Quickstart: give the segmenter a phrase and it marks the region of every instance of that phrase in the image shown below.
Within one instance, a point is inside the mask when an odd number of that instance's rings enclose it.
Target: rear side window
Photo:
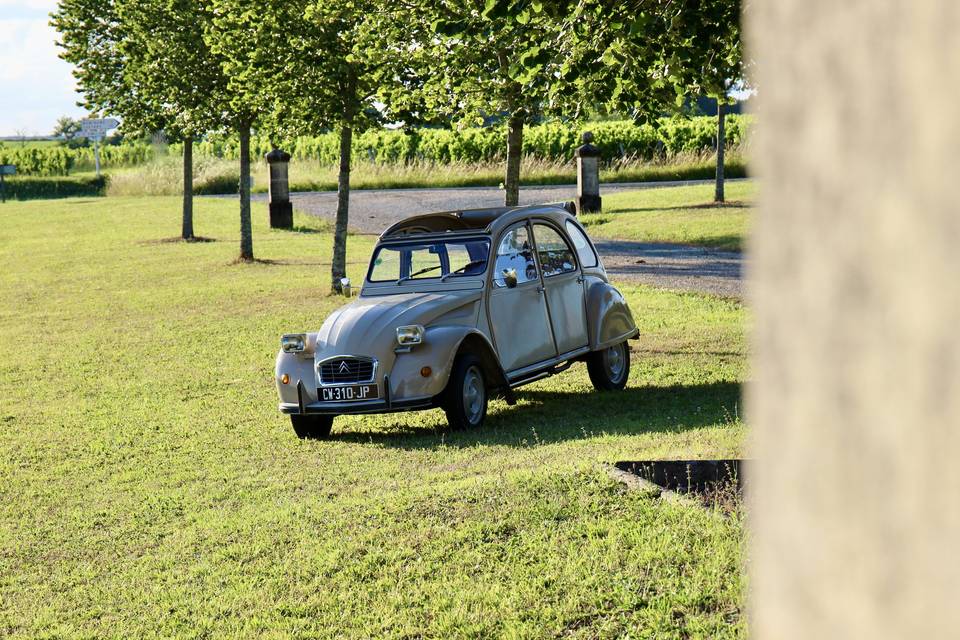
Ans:
[[[541,267],[545,277],[576,271],[576,262],[573,253],[566,242],[558,232],[551,227],[541,224],[534,224],[534,235]]]
[[[574,244],[582,266],[586,268],[597,266],[598,260],[588,240],[583,232],[574,224],[569,220],[565,222],[567,231]]]

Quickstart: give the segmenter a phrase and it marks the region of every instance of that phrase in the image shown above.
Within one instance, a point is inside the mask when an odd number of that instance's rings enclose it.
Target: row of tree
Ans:
[[[730,84],[743,77],[740,32],[741,0],[344,0],[61,0],[51,22],[61,35],[62,57],[72,63],[87,109],[121,116],[126,133],[162,130],[184,143],[183,238],[192,238],[192,142],[212,131],[236,131],[240,141],[240,184],[241,260],[254,259],[250,219],[250,130],[266,132],[279,144],[290,137],[336,130],[340,136],[339,191],[331,277],[334,289],[345,274],[351,139],[356,131],[390,122],[407,125],[479,121],[491,114],[503,114],[507,131],[505,204],[517,204],[524,125],[545,116],[576,118],[599,108],[647,120],[682,104],[688,95],[705,94],[725,101]]]

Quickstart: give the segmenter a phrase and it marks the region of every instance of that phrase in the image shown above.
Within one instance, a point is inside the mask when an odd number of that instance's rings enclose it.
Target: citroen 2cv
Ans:
[[[563,371],[576,362],[585,361],[592,384],[599,390],[623,390],[631,367],[627,340],[639,334],[625,299],[608,280],[597,251],[567,204],[441,212],[408,218],[388,228],[377,241],[360,295],[331,314],[317,332],[282,335],[275,373],[281,412],[290,415],[295,433],[302,438],[328,437],[336,415],[443,408],[452,428],[477,428],[484,422],[490,396],[503,396],[509,405],[515,404],[514,388]]]

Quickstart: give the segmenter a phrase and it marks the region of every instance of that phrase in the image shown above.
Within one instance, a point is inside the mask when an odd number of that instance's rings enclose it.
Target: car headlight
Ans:
[[[302,352],[305,350],[306,336],[305,334],[284,334],[281,339],[281,345],[282,351],[289,353]]]
[[[401,346],[409,346],[418,345],[423,342],[424,328],[420,325],[399,326],[396,330],[397,343]]]

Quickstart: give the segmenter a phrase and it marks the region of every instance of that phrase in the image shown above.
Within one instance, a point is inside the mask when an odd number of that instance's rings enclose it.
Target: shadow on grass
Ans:
[[[603,435],[629,435],[690,430],[730,422],[738,412],[741,390],[740,384],[735,382],[718,382],[699,385],[676,385],[661,387],[637,387],[615,392],[517,391],[521,405],[505,408],[494,415],[489,415],[482,429],[469,431],[450,431],[445,424],[439,429],[400,426],[397,431],[339,431],[335,422],[331,440],[377,445],[410,450],[434,449],[442,447],[472,447],[478,445],[529,446],[533,444],[546,444]],[[402,413],[397,415],[396,423],[403,424]]]
[[[332,228],[328,225],[322,228],[312,227],[304,225],[295,225],[290,228],[280,228],[270,229],[273,231],[283,233],[319,234],[330,234],[333,232]]]
[[[271,266],[308,266],[331,267],[331,262],[317,261],[306,259],[273,259],[255,258],[251,260],[237,258],[227,263],[231,266],[238,265],[251,265],[253,264]],[[357,265],[368,266],[368,261],[347,261],[345,265],[350,266]]]
[[[599,235],[595,236],[595,245],[602,257],[620,255],[629,256],[640,259],[655,258],[674,258],[685,259],[701,257],[707,250],[737,254],[742,254],[743,236],[735,234],[692,237],[674,241],[642,240],[629,240]],[[728,259],[738,259],[738,256],[719,256]],[[641,260],[638,264],[644,264]]]
[[[179,236],[172,237],[141,241],[137,244],[144,245],[152,245],[178,243],[192,244],[193,243],[209,243],[216,242],[215,238],[199,236],[195,236],[186,239]]]
[[[647,212],[668,211],[703,210],[744,209],[750,209],[754,207],[753,203],[741,201],[727,201],[723,203],[716,203],[712,202],[688,205],[643,207],[633,207],[615,208],[604,210],[603,214],[615,214]]]

